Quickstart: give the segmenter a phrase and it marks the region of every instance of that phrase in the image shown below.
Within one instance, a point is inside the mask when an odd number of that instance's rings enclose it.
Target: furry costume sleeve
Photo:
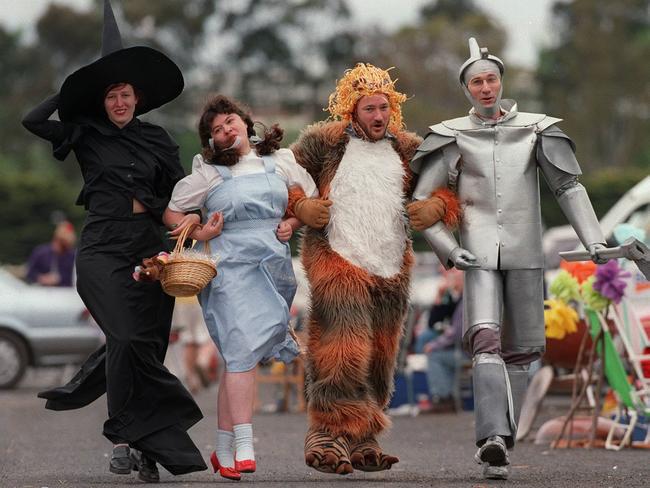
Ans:
[[[325,193],[324,190],[331,178],[324,177],[331,166],[337,167],[343,156],[349,136],[344,132],[346,124],[342,122],[320,122],[307,127],[301,134],[298,140],[290,147],[294,154],[297,162],[307,170],[314,180],[322,197]]]
[[[414,181],[412,172],[409,163],[412,158],[415,154],[417,149],[422,142],[422,138],[411,132],[401,131],[396,134],[393,143],[393,147],[400,157],[403,163],[405,170],[405,191],[407,200],[411,199],[414,188]]]

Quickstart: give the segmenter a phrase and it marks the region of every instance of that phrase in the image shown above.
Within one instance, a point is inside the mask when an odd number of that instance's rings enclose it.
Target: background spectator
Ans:
[[[429,315],[427,328],[417,336],[414,349],[416,353],[425,353],[427,357],[427,382],[432,404],[420,405],[423,410],[434,412],[448,412],[456,410],[453,395],[453,387],[457,368],[456,364],[457,358],[456,350],[462,334],[462,309],[463,273],[454,268],[449,270],[441,270],[443,278]]]
[[[37,246],[32,252],[28,260],[26,278],[29,283],[36,283],[45,286],[72,286],[75,254],[76,235],[74,227],[69,221],[64,220],[58,223],[55,228],[51,242]]]
[[[172,330],[178,330],[180,343],[183,347],[183,361],[184,383],[193,394],[217,381],[218,375],[218,358],[217,349],[209,334],[203,318],[202,310],[196,297],[176,299],[172,320]]]
[[[454,268],[446,270],[440,265],[440,271],[442,279],[432,306],[429,312],[427,323],[427,327],[416,335],[413,347],[414,352],[420,354],[424,352],[424,345],[439,336],[448,325],[456,308],[456,306],[462,295],[463,283],[463,274]]]
[[[425,344],[423,349],[427,356],[427,382],[431,398],[431,411],[436,413],[449,412],[455,411],[455,404],[453,396],[453,391],[457,367],[458,356],[456,351],[461,339],[463,318],[462,309],[462,299],[456,305],[451,320],[437,337]]]

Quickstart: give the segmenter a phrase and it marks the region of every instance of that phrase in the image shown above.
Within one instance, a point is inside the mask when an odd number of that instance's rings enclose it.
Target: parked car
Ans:
[[[103,335],[90,315],[74,288],[64,287],[45,287],[27,284],[0,268],[0,389],[12,388],[20,381],[28,366],[50,366],[80,363],[103,342]]]
[[[575,249],[580,243],[578,236],[571,225],[567,224],[550,228],[543,233],[542,246],[544,257],[545,269],[550,270],[556,269],[560,266],[561,260],[559,252],[570,251]]]

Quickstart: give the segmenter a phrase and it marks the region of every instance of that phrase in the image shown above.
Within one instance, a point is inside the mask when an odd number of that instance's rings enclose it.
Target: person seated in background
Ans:
[[[65,220],[58,223],[55,228],[52,239],[49,243],[38,245],[32,252],[27,263],[26,281],[44,286],[73,286],[73,273],[75,254],[76,234],[73,224]]]
[[[184,382],[188,389],[195,395],[202,389],[217,381],[219,367],[217,349],[210,336],[204,320],[201,308],[196,297],[189,297],[176,299],[172,320],[172,330],[179,329],[179,341],[183,347],[183,360]]]
[[[446,323],[441,332],[433,339],[423,346],[423,351],[427,356],[427,382],[431,399],[431,406],[430,411],[434,413],[455,412],[455,404],[453,396],[453,389],[457,367],[458,358],[456,354],[457,346],[461,341],[463,316],[462,298],[456,305],[450,321]]]
[[[456,269],[446,270],[441,271],[443,279],[439,287],[437,295],[429,314],[428,327],[416,338],[415,353],[423,353],[427,355],[427,382],[432,403],[424,406],[424,410],[436,413],[454,411],[453,388],[457,360],[455,352],[456,346],[459,342],[462,331],[462,311],[461,300],[463,288],[463,274]]]
[[[427,327],[419,332],[414,339],[413,348],[413,352],[417,354],[424,354],[424,345],[439,336],[443,330],[449,323],[462,294],[463,280],[462,274],[455,269],[447,270],[440,266],[439,272],[442,276],[442,280],[438,288],[433,304],[430,309],[427,320]]]

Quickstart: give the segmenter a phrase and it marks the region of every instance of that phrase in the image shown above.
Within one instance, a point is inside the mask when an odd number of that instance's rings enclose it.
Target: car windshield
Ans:
[[[620,242],[624,241],[628,237],[635,237],[642,241],[644,241],[646,245],[650,245],[650,204],[646,204],[633,212],[624,223],[619,225],[614,232],[616,240]]]

